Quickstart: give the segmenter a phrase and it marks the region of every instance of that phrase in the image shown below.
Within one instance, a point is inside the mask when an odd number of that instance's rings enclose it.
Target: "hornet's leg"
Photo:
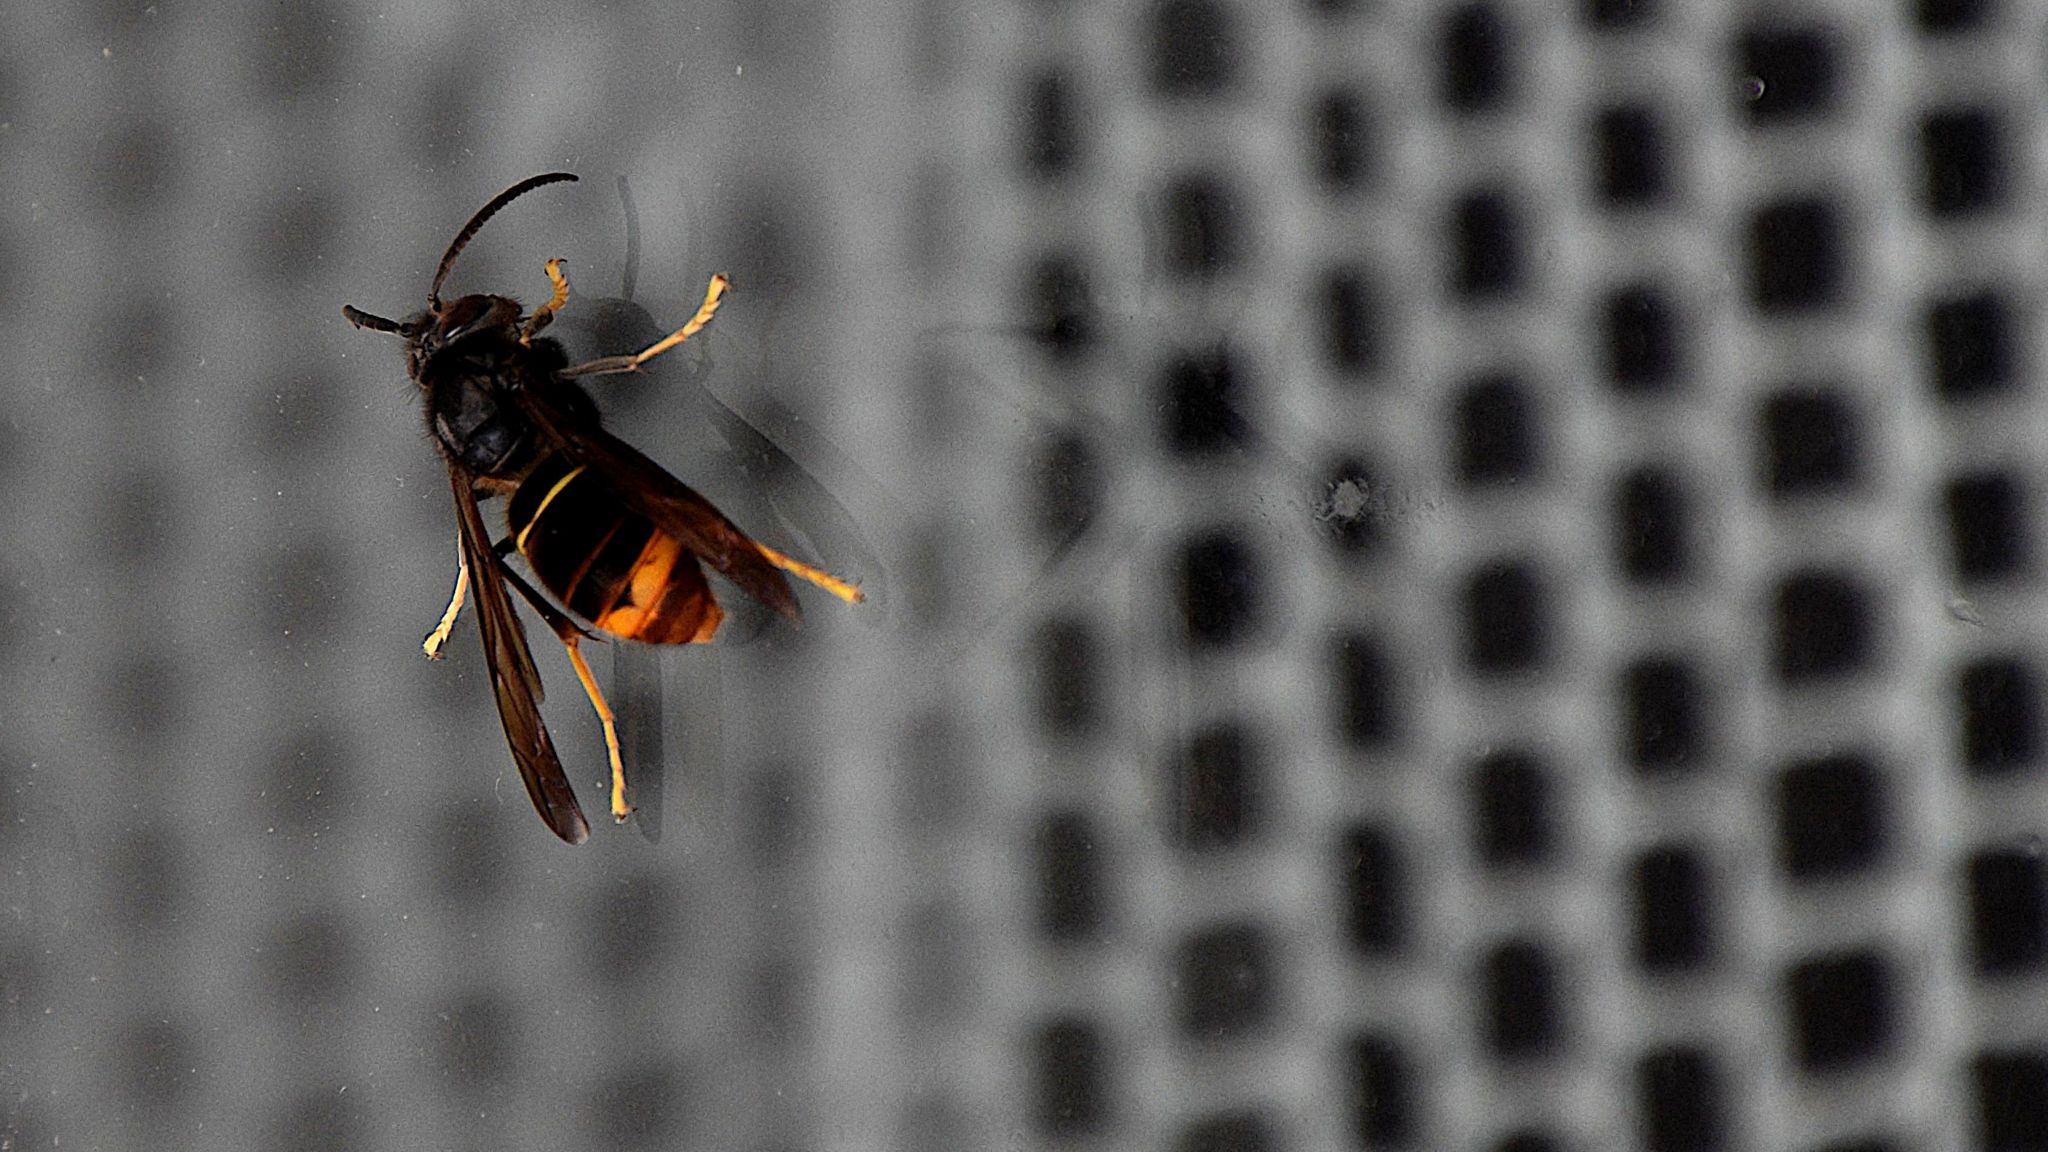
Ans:
[[[548,260],[544,269],[552,287],[551,297],[546,303],[535,309],[522,328],[520,339],[522,345],[526,344],[552,321],[552,316],[568,301],[569,285],[561,270],[564,260],[557,258]]]
[[[635,372],[648,360],[682,343],[704,327],[713,317],[730,285],[724,275],[715,275],[709,283],[703,302],[693,317],[682,327],[637,354],[606,357],[590,361],[562,370],[559,374],[562,378]]]
[[[469,578],[467,563],[458,550],[458,575],[449,604],[436,626],[426,637],[422,645],[424,653],[429,659],[438,660],[444,656],[444,648],[465,601]]]
[[[756,549],[773,565],[812,583],[849,603],[859,603],[866,598],[858,586],[788,556],[757,542],[753,542]]]
[[[580,642],[588,635],[500,559],[499,564],[503,577],[525,597],[554,632],[564,647],[601,724],[607,748],[611,775],[610,808],[615,820],[623,822],[634,810],[626,797],[627,785],[614,716],[579,648]]]
[[[622,822],[635,810],[626,797],[627,786],[614,716],[596,682],[589,666],[579,650],[580,635],[571,634],[561,640],[601,724],[607,747],[611,774],[610,807],[616,821]]]

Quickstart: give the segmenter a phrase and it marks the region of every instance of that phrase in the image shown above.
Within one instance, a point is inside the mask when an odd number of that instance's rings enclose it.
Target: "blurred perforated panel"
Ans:
[[[1544,1],[760,0],[724,5],[14,4],[0,46],[0,883],[0,1149],[903,1149],[2023,1150],[2048,1148],[2048,831],[2036,374],[2048,11],[2032,0]],[[340,304],[407,313],[460,220],[512,180],[561,167],[585,178],[523,199],[478,236],[454,286],[543,298],[542,261],[565,256],[576,292],[558,328],[580,355],[627,350],[684,317],[715,270],[739,286],[711,328],[643,376],[594,387],[617,428],[769,543],[863,582],[866,606],[809,595],[801,631],[739,604],[718,646],[604,654],[643,815],[568,849],[531,814],[500,736],[471,623],[440,665],[417,654],[454,568],[449,500],[394,341],[343,324]],[[550,721],[588,810],[602,808],[603,747],[564,659],[542,652]]]

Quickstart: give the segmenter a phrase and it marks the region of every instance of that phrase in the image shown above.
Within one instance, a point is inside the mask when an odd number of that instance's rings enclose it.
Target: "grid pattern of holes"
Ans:
[[[1144,733],[1168,820],[1048,815],[1091,876],[1120,836],[1126,864],[1094,883],[1129,886],[1152,853],[1271,912],[1248,921],[1164,903],[1140,938],[1172,957],[1152,969],[1192,1050],[1145,1056],[1147,1027],[1106,1006],[1079,1035],[1122,1061],[1079,1093],[1093,1125],[1047,1110],[1044,1137],[1179,1133],[1179,1147],[1846,1148],[1909,1147],[1931,1130],[1964,1147],[2024,1147],[2039,1134],[2045,1034],[2031,1009],[2016,1033],[1929,1028],[1930,1006],[1956,994],[1997,1002],[2046,964],[2042,868],[2019,823],[1985,818],[1973,780],[2001,780],[2038,805],[2039,679],[2032,645],[1978,628],[1978,604],[2030,605],[2032,488],[2024,449],[1973,453],[1969,431],[2010,414],[2026,383],[2026,311],[1998,263],[1906,285],[1880,225],[1939,247],[1963,221],[2007,230],[2028,219],[2008,108],[2042,82],[2005,67],[1991,84],[1939,53],[2001,33],[1999,5],[1925,2],[1878,13],[1825,5],[1706,18],[1651,0],[1584,0],[1575,27],[1538,26],[1511,4],[1447,3],[1418,10],[1306,2],[1253,40],[1231,5],[1161,5],[1148,94],[1098,79],[1098,104],[1200,140],[1259,93],[1304,126],[1293,156],[1261,152],[1303,188],[1246,195],[1250,165],[1135,161],[1081,141],[1076,188],[1130,187],[1156,205],[1158,275],[1197,285],[1166,298],[1201,319],[1204,282],[1306,302],[1317,372],[1301,373],[1240,327],[1155,353],[1144,332],[1091,322],[1108,355],[1156,384],[1145,410],[1167,452],[1233,477],[1192,503],[1160,495],[1182,473],[1115,459],[1120,494],[1181,509],[1154,569],[1180,656],[1153,666],[1190,704],[1162,723],[1075,660],[1101,704],[1039,705],[1041,740],[1057,747],[1082,713],[1103,733]],[[1246,530],[1221,501],[1262,508],[1257,470],[1281,410],[1330,414],[1295,443],[1325,444],[1313,505],[1330,556],[1306,602],[1273,534]],[[1202,1078],[1220,1043],[1251,1062],[1283,1049],[1325,1069],[1347,1104],[1339,1117],[1276,1084],[1161,1112],[1138,1083]],[[1242,681],[1275,669],[1275,651],[1310,651],[1328,716],[1328,776],[1272,720],[1294,710]],[[1332,920],[1297,920],[1267,853],[1322,838]],[[1491,1076],[1528,1067],[1612,1104],[1553,1108]],[[1285,81],[1275,47],[1377,40],[1397,48],[1325,47],[1344,66]],[[1914,61],[1915,94],[1868,122],[1877,58]],[[1903,591],[1924,580],[1957,593],[1934,624],[1901,617]],[[1859,726],[1826,719],[1891,691],[1912,718]],[[1074,880],[1048,855],[1040,857],[1041,908],[1072,907]],[[1519,131],[1557,147],[1533,180],[1499,141]],[[1938,468],[1901,464],[1904,439],[1946,436]],[[1433,995],[1467,1007],[1446,1044],[1440,1017],[1402,1006]],[[1879,340],[1890,359],[1843,356],[1821,331]],[[1423,159],[1396,143],[1424,124],[1452,147]],[[1762,964],[1775,980],[1752,1004],[1728,980]],[[1350,479],[1366,486],[1365,515],[1330,521]],[[1268,247],[1280,216],[1310,223],[1300,246]],[[1333,951],[1273,944],[1301,929],[1332,932]],[[1941,1104],[1906,1110],[1881,1103],[1907,1085]],[[1968,958],[1966,970],[1902,959],[1929,948]],[[1072,941],[1068,914],[1040,920],[1047,944]],[[1235,31],[1248,48],[1227,67],[1209,53]],[[1582,333],[1568,349],[1530,336],[1546,326]],[[1598,394],[1560,391],[1582,363]],[[1925,900],[1955,916],[1900,919]],[[1729,1014],[1780,1022],[1753,1036]],[[1302,771],[1324,807],[1299,808]],[[1818,1085],[1796,1104],[1776,1085]],[[1819,918],[1847,907],[1847,934]],[[1421,237],[1389,248],[1383,227]]]

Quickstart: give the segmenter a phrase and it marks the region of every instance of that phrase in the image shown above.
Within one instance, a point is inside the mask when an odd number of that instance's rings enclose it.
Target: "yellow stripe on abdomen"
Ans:
[[[585,471],[586,465],[577,465],[558,479],[550,488],[518,534],[515,540],[515,546],[522,555],[528,555],[528,537],[542,519],[550,504],[566,489],[569,484]]]

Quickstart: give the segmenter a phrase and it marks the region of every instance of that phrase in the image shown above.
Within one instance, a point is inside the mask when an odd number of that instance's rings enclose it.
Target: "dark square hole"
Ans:
[[[1586,21],[1597,29],[1615,31],[1634,29],[1648,26],[1657,19],[1659,0],[1583,0]]]
[[[1484,1014],[1480,1027],[1488,1051],[1499,1061],[1520,1061],[1555,1055],[1563,1043],[1564,1023],[1557,976],[1550,958],[1534,943],[1513,940],[1498,947],[1486,957],[1482,974]]]
[[[290,731],[286,744],[273,751],[264,792],[269,802],[267,816],[291,831],[315,833],[330,830],[355,812],[356,780],[361,768],[347,733],[315,721]]]
[[[367,1092],[355,1100],[328,1088],[305,1091],[287,1104],[271,1105],[279,1110],[260,1146],[275,1152],[333,1152],[364,1147],[368,1137],[377,1127],[371,1119]],[[657,1104],[650,1107],[650,1112],[660,1109]]]
[[[1162,402],[1160,408],[1166,442],[1173,451],[1183,456],[1210,456],[1241,445],[1248,428],[1238,406],[1239,372],[1235,357],[1227,347],[1218,345],[1201,351],[1181,354],[1168,363],[1164,374]]]
[[[1521,249],[1526,242],[1523,226],[1509,196],[1497,191],[1477,191],[1460,197],[1453,205],[1450,222],[1450,263],[1448,279],[1454,296],[1469,302],[1503,299],[1514,295],[1522,289],[1525,272]]]
[[[954,1090],[943,1088],[928,1088],[907,1095],[901,1106],[890,1146],[894,1152],[952,1152],[972,1144],[976,1121]],[[763,1152],[788,1152],[789,1145],[769,1144]]]
[[[1237,197],[1223,181],[1209,176],[1186,176],[1173,181],[1165,191],[1163,231],[1165,269],[1180,278],[1211,278],[1235,270],[1240,264],[1247,246]]]
[[[769,955],[751,964],[744,974],[739,996],[750,1033],[772,1048],[786,1053],[803,1035],[810,1015],[813,990],[807,966],[790,955]],[[905,977],[923,976],[914,969],[921,966],[906,966]],[[942,989],[946,981],[940,980],[934,990]]]
[[[1474,3],[1452,9],[1445,18],[1441,53],[1437,58],[1442,68],[1440,93],[1445,105],[1458,113],[1477,113],[1505,107],[1513,95],[1515,42],[1505,17],[1491,5]]]
[[[1865,669],[1875,657],[1875,624],[1872,606],[1861,586],[1848,577],[1826,572],[1801,572],[1785,578],[1776,597],[1776,671],[1780,680],[1792,684],[1851,675]]]
[[[1725,1105],[1721,1077],[1708,1053],[1698,1048],[1676,1047],[1647,1052],[1638,1065],[1637,1080],[1643,1129],[1643,1146],[1647,1152],[1720,1152],[1726,1141]]]
[[[1386,326],[1381,295],[1374,287],[1364,268],[1353,266],[1333,268],[1323,282],[1316,309],[1322,318],[1322,343],[1324,355],[1332,370],[1344,376],[1359,376],[1381,369],[1386,361]]]
[[[1843,754],[1798,763],[1782,771],[1776,792],[1779,856],[1784,871],[1793,881],[1810,881],[1850,875],[1876,867],[1884,855],[1888,838],[1888,817],[1882,778],[1876,767],[1859,755]]]
[[[423,890],[439,900],[477,910],[500,910],[513,891],[513,869],[508,838],[508,824],[465,805],[446,812],[433,823],[427,842],[433,847],[422,874]]]
[[[353,977],[359,973],[360,954],[355,937],[343,920],[330,912],[304,912],[279,928],[261,954],[267,980],[282,999],[295,1006],[332,1006],[348,996],[355,984]]]
[[[1707,869],[1696,851],[1678,844],[1652,848],[1637,857],[1632,871],[1635,920],[1635,954],[1638,964],[1649,974],[1672,974],[1698,970],[1713,959],[1713,911]]]
[[[1837,209],[1825,200],[1789,200],[1763,206],[1753,215],[1749,229],[1750,297],[1757,310],[1767,316],[1784,316],[1828,309],[1840,301],[1848,282],[1848,249],[1844,223]]]
[[[1497,561],[1480,568],[1466,583],[1464,602],[1467,664],[1479,675],[1501,675],[1537,670],[1547,663],[1550,654],[1552,625],[1544,587],[1532,566],[1522,561]]]
[[[246,230],[247,245],[240,254],[239,267],[263,275],[270,287],[295,289],[307,286],[328,255],[339,253],[343,212],[339,196],[326,189],[303,189],[295,184],[293,192],[279,196],[266,206],[252,206],[238,214]],[[124,183],[154,167],[148,155],[119,154],[114,171]],[[187,154],[180,141],[165,140],[171,157],[181,159]],[[146,345],[142,332],[124,332],[121,343],[133,340]],[[153,200],[160,189],[150,188],[141,204]],[[171,363],[170,356],[157,363]]]
[[[1094,632],[1083,620],[1064,618],[1048,621],[1040,630],[1036,647],[1038,673],[1035,678],[1040,726],[1054,738],[1071,739],[1088,735],[1100,730],[1103,710],[1101,702],[1102,680],[1098,662],[1098,646]]]
[[[161,1109],[184,1102],[197,1086],[197,1065],[201,1063],[201,1047],[192,1031],[169,1019],[156,1016],[130,1024],[117,1042],[119,1051],[116,1061],[127,1098],[146,1109]]]
[[[588,1145],[623,1152],[650,1152],[680,1146],[693,1113],[691,1087],[680,1070],[656,1058],[643,1063],[628,1063],[605,1074],[585,1096],[585,1105],[572,1111],[585,1117],[591,1137]],[[337,1149],[371,1147],[375,1143],[365,1138],[377,1129],[365,1123],[361,1137],[332,1146]]]
[[[1539,431],[1532,402],[1521,382],[1506,375],[1491,375],[1472,382],[1458,399],[1455,412],[1458,478],[1466,485],[1516,485],[1532,479],[1540,467]]]
[[[2033,767],[2041,759],[2040,690],[2038,679],[2030,665],[2014,657],[1992,657],[1966,666],[1960,674],[1958,690],[1961,719],[1961,754],[1964,765],[1973,775],[1995,775]]]
[[[582,968],[600,987],[638,987],[672,968],[671,956],[698,922],[684,902],[675,873],[649,870],[610,879],[600,900],[591,902],[584,913]],[[771,797],[783,800],[782,829],[772,834],[786,843],[813,837],[812,803],[800,772],[793,769],[773,769],[757,776],[758,803],[765,807]],[[782,849],[785,860],[799,853],[793,846]]]
[[[1178,569],[1177,598],[1185,633],[1191,643],[1201,646],[1223,646],[1246,639],[1254,630],[1258,601],[1258,579],[1251,553],[1230,534],[1212,531],[1190,540],[1181,548]]]
[[[1631,767],[1644,772],[1676,771],[1691,768],[1704,760],[1705,730],[1705,690],[1697,673],[1682,658],[1657,656],[1639,659],[1625,668],[1621,678],[1621,700],[1624,724],[1625,754]]]
[[[437,1069],[458,1089],[468,1092],[502,1091],[516,1079],[525,1051],[521,1043],[520,1013],[517,1002],[509,996],[486,991],[474,993],[434,1014],[432,1055]]]
[[[1786,992],[1793,1058],[1803,1071],[1818,1074],[1841,1073],[1881,1058],[1891,1044],[1894,1028],[1893,975],[1880,957],[1865,952],[1815,958],[1795,965],[1787,977]]]
[[[182,843],[171,822],[151,820],[125,830],[112,845],[112,851],[101,858],[101,867],[111,890],[110,908],[125,924],[142,929],[164,928],[175,924],[194,896],[191,863],[194,855],[191,847]],[[12,806],[0,801],[0,815],[14,815],[4,810]],[[0,765],[0,780],[5,780],[6,768]]]
[[[1078,167],[1081,153],[1081,126],[1086,118],[1077,103],[1071,79],[1065,73],[1054,71],[1032,78],[1026,85],[1022,100],[1022,161],[1027,172],[1042,179],[1052,179],[1069,174]]]
[[[1988,291],[1938,300],[1930,305],[1928,316],[1931,369],[1936,392],[1942,399],[1956,401],[2005,392],[2018,382],[2015,364],[2015,321],[2003,297]]]
[[[1656,466],[1646,466],[1621,477],[1615,499],[1614,546],[1622,575],[1633,584],[1664,584],[1682,580],[1691,570],[1690,507],[1684,487],[1676,475]]]
[[[1355,750],[1380,750],[1398,744],[1405,702],[1400,685],[1398,665],[1390,649],[1376,637],[1364,633],[1340,637],[1330,648],[1335,674],[1335,715],[1338,737],[1346,747]]]
[[[1354,1037],[1346,1046],[1345,1055],[1351,1124],[1355,1146],[1368,1149],[1409,1147],[1416,1139],[1415,1075],[1411,1061],[1398,1042],[1387,1036],[1367,1034]]]
[[[191,681],[182,674],[168,653],[151,650],[123,654],[101,661],[100,698],[103,713],[114,718],[115,730],[138,746],[156,745],[189,717]],[[329,745],[313,749],[311,754],[323,763],[334,763],[330,784],[345,784],[352,770],[344,751]],[[318,812],[319,816],[299,815],[296,824],[325,823],[339,815],[331,804],[296,809],[280,806],[280,815],[288,817],[301,813]],[[249,583],[259,587],[270,582],[258,576]],[[294,777],[286,776],[283,782],[290,783]]]
[[[1813,1152],[1904,1152],[1903,1146],[1884,1136],[1871,1136],[1834,1142],[1814,1148]]]
[[[1603,309],[1604,345],[1607,376],[1616,390],[1626,393],[1667,391],[1679,383],[1682,369],[1680,346],[1680,315],[1677,307],[1664,291],[1647,283],[1620,287],[1608,296]]]
[[[2034,1051],[1985,1051],[1972,1061],[1979,1147],[1984,1152],[2040,1152],[2048,1147],[2048,1054]]]
[[[1967,881],[1972,955],[1977,972],[1991,978],[2040,970],[2048,959],[2048,872],[2038,851],[1994,849],[1974,853],[1967,864]]]
[[[1031,269],[1025,293],[1025,305],[1030,333],[1040,346],[1057,358],[1069,361],[1087,350],[1094,343],[1096,327],[1088,280],[1081,263],[1071,255],[1055,253],[1042,256]]]
[[[1783,27],[1755,29],[1741,36],[1737,49],[1737,74],[1752,85],[1743,95],[1743,108],[1751,124],[1776,125],[1832,112],[1840,96],[1840,64],[1835,37],[1819,27]]]
[[[1054,1138],[1069,1138],[1100,1130],[1107,1119],[1110,1104],[1108,1082],[1111,1060],[1102,1032],[1091,1020],[1063,1017],[1047,1022],[1038,1029],[1032,1046],[1037,1085],[1037,1125],[1039,1132]]]
[[[1038,931],[1047,939],[1059,943],[1081,943],[1100,936],[1106,917],[1105,870],[1095,830],[1087,816],[1077,812],[1058,812],[1047,815],[1036,828],[1031,848],[1035,859]]]
[[[1282,1145],[1270,1121],[1261,1113],[1254,1111],[1231,1111],[1212,1115],[1194,1122],[1183,1132],[1175,1152],[1276,1152]]]
[[[1202,731],[1186,744],[1175,757],[1169,793],[1173,806],[1169,822],[1172,839],[1183,848],[1199,851],[1234,847],[1257,833],[1263,809],[1259,767],[1256,762],[1255,743],[1240,724],[1224,723]]]
[[[1998,208],[2008,202],[2011,182],[2009,151],[1999,119],[1984,109],[1964,108],[1930,112],[1922,121],[1920,132],[1926,206],[1934,216],[1955,216]]]
[[[238,42],[249,85],[265,104],[290,107],[294,101],[314,101],[327,93],[345,67],[353,61],[367,31],[359,20],[302,8],[280,9],[274,18],[237,31],[249,34]],[[156,14],[140,10],[116,10],[122,14],[114,18],[131,27]]]
[[[891,926],[888,938],[896,946],[897,1008],[909,1034],[924,1035],[931,1029],[962,1020],[977,991],[973,929],[966,915],[954,904],[934,899],[904,911]]]
[[[1167,0],[1155,12],[1152,72],[1154,90],[1167,97],[1199,97],[1220,95],[1232,87],[1237,79],[1237,64],[1245,57],[1229,9],[1213,0]]]
[[[1408,928],[1406,870],[1393,836],[1384,830],[1373,826],[1355,826],[1340,837],[1337,856],[1345,939],[1352,951],[1366,957],[1390,957],[1405,950]]]
[[[1490,867],[1532,866],[1545,862],[1556,849],[1552,818],[1551,782],[1541,763],[1525,752],[1503,752],[1482,760],[1473,772],[1472,795],[1477,853],[1481,862]]]
[[[1190,1039],[1204,1041],[1239,1040],[1269,1026],[1278,1006],[1276,958],[1265,932],[1250,924],[1231,924],[1199,932],[1187,940],[1178,951],[1177,964],[1181,1032]]]
[[[102,544],[137,565],[163,561],[170,543],[181,536],[184,523],[175,476],[155,467],[135,468],[117,480],[110,477],[98,497],[100,508],[95,516]]]
[[[896,1015],[910,1036],[925,1036],[962,1020],[976,992],[970,922],[956,904],[931,902],[904,915],[887,935],[897,945],[899,982]],[[757,1015],[765,1022],[755,1024],[756,1033],[787,1049],[805,1022],[803,960],[789,959],[755,972]],[[1085,1093],[1096,1070],[1081,1063],[1088,1055],[1083,1039],[1071,1030],[1086,1026],[1078,1023],[1063,1029],[1055,1023],[1050,1033],[1039,1035],[1039,1055],[1050,1058],[1055,1052],[1075,1062],[1065,1083],[1047,1076],[1039,1081],[1040,1105],[1049,1111],[1062,1102],[1071,1110],[1064,1120],[1076,1130],[1090,1121]],[[1030,1075],[1030,1052],[1023,1055],[1026,1076]],[[1049,1114],[1042,1118],[1047,1125],[1061,1122]]]
[[[1945,35],[1968,31],[1983,23],[1995,7],[1996,0],[1915,0],[1913,7],[1918,24],[1923,32],[1934,35]]]
[[[345,560],[326,542],[308,544],[301,537],[270,555],[255,579],[262,581],[264,592],[257,601],[266,611],[265,624],[276,629],[275,635],[288,629],[294,637],[306,642],[317,643],[349,616],[352,591],[347,582],[339,579]]]
[[[1762,470],[1765,488],[1776,498],[1833,492],[1855,485],[1860,475],[1860,447],[1856,411],[1840,393],[1815,387],[1782,391],[1765,399],[1760,416],[1763,447]]]
[[[1944,501],[1949,523],[1951,547],[1956,574],[1965,581],[1992,580],[2024,575],[2030,550],[2020,486],[2010,475],[1995,472],[1957,477],[1947,484]]]
[[[1634,105],[1609,108],[1599,113],[1593,124],[1595,188],[1609,206],[1620,208],[1649,207],[1665,202],[1672,195],[1668,150],[1662,123],[1650,109]]]
[[[1099,509],[1103,484],[1098,456],[1090,441],[1082,433],[1067,430],[1050,433],[1034,450],[1033,496],[1034,526],[1041,540],[1056,547],[1072,543],[1092,523]]]
[[[1370,123],[1364,100],[1354,91],[1339,88],[1325,92],[1314,102],[1309,119],[1309,147],[1312,173],[1325,188],[1338,193],[1356,191],[1366,184],[1372,171],[1370,157],[1373,143]]]
[[[121,334],[118,339],[82,341],[77,349],[76,370],[98,385],[122,387],[124,400],[132,391],[137,377],[161,380],[164,365],[180,362],[188,332],[181,322],[183,302],[144,285],[142,278],[123,278],[96,294],[90,331]],[[269,283],[291,287],[310,274],[301,267],[279,267],[283,251],[298,250],[310,261],[319,251],[288,243],[287,238],[262,228],[260,223],[251,228],[251,254],[239,266],[260,276],[267,274]]]

